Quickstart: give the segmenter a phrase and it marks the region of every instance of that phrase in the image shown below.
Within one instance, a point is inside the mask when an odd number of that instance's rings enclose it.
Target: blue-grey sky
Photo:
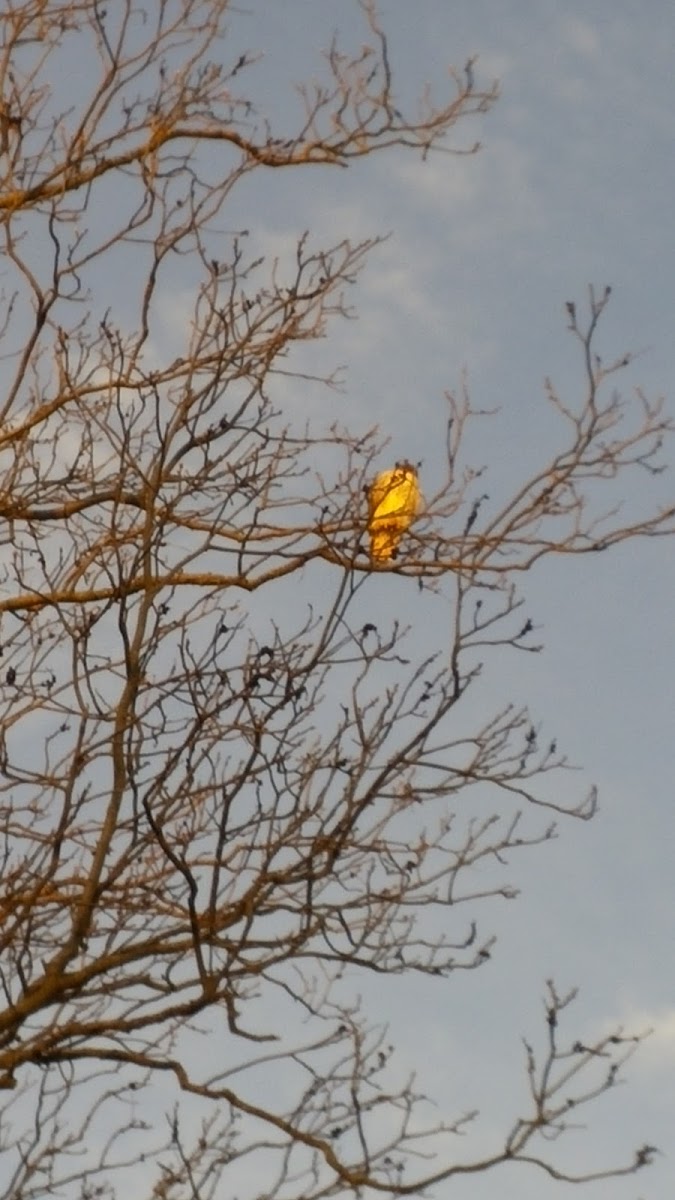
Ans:
[[[422,487],[429,488],[444,467],[445,393],[466,378],[475,407],[496,411],[473,442],[473,460],[489,467],[490,488],[504,489],[548,457],[557,433],[543,394],[546,376],[571,403],[584,394],[579,347],[566,329],[565,301],[583,306],[589,283],[614,288],[598,341],[606,357],[641,351],[616,381],[625,394],[672,395],[675,358],[675,239],[672,234],[675,187],[675,9],[663,0],[640,6],[625,0],[381,0],[396,86],[409,106],[428,80],[443,100],[449,71],[475,55],[477,80],[500,83],[501,97],[487,117],[458,126],[448,145],[462,151],[480,138],[477,155],[437,154],[426,162],[398,150],[355,163],[349,170],[256,171],[234,190],[221,219],[226,230],[248,228],[251,253],[292,257],[298,236],[308,229],[316,245],[386,234],[349,297],[357,319],[328,328],[328,336],[305,352],[318,370],[344,367],[342,391],[279,378],[274,397],[286,411],[326,429],[336,417],[356,431],[377,423],[391,444],[380,465],[405,457],[421,462]],[[547,560],[521,584],[543,653],[487,658],[483,693],[489,714],[505,699],[530,706],[534,719],[580,769],[561,781],[570,804],[597,784],[601,807],[593,823],[562,822],[558,839],[515,858],[506,875],[521,893],[513,903],[488,903],[482,914],[483,929],[499,934],[491,961],[483,969],[436,981],[418,978],[355,984],[378,1022],[389,1022],[400,1072],[418,1071],[419,1086],[437,1102],[429,1123],[479,1107],[482,1117],[449,1147],[459,1160],[501,1149],[516,1114],[526,1108],[523,1035],[542,1045],[544,982],[553,975],[562,990],[579,984],[580,997],[569,1013],[569,1039],[592,1038],[617,1025],[655,1032],[629,1066],[628,1082],[581,1115],[589,1125],[550,1150],[564,1168],[582,1171],[626,1161],[634,1147],[653,1142],[665,1152],[644,1175],[582,1187],[572,1194],[619,1200],[672,1200],[675,1132],[675,815],[673,802],[675,561],[673,544],[663,539],[617,547],[610,555]],[[321,77],[321,55],[336,28],[352,46],[367,38],[358,3],[345,0],[244,0],[230,9],[233,46],[262,54],[240,84],[282,131],[297,126],[298,100],[292,84]],[[447,644],[443,600],[421,607],[415,581],[388,576],[367,581],[377,610],[410,624],[418,652],[429,653]],[[566,1189],[532,1169],[515,1168],[438,1185],[437,1200],[559,1200]],[[195,279],[181,258],[173,287],[160,298],[156,354],[172,354],[192,315]],[[134,263],[128,250],[95,297],[123,326]],[[629,483],[625,499],[629,512],[674,496],[673,471],[651,483]],[[267,1185],[261,1167],[247,1164],[242,1195]],[[92,65],[73,63],[63,91]],[[106,221],[105,200],[91,220]]]
[[[548,375],[570,400],[582,387],[579,352],[565,327],[564,301],[583,302],[589,282],[614,287],[599,344],[608,357],[629,350],[643,351],[617,381],[626,394],[639,385],[650,395],[671,394],[674,362],[675,252],[672,211],[675,192],[675,76],[672,67],[675,13],[668,3],[470,0],[384,0],[380,7],[401,92],[408,97],[427,79],[443,94],[448,68],[476,54],[479,79],[500,79],[501,100],[482,122],[457,128],[454,143],[461,148],[481,138],[477,157],[434,156],[428,163],[398,152],[340,171],[276,175],[265,191],[258,177],[233,200],[232,223],[246,224],[267,250],[283,252],[305,227],[319,238],[391,233],[374,254],[352,297],[360,319],[320,345],[318,362],[346,365],[344,394],[286,398],[365,426],[377,421],[392,441],[392,457],[419,459],[432,477],[443,419],[442,396],[466,371],[474,403],[501,411],[476,444],[476,456],[506,479],[545,454],[553,433],[544,409],[543,382]],[[499,941],[490,967],[438,986],[417,979],[376,995],[379,1019],[389,1019],[404,1063],[416,1068],[447,1115],[480,1105],[485,1115],[475,1135],[457,1144],[458,1157],[501,1138],[523,1084],[521,1035],[541,1036],[544,979],[582,988],[569,1028],[590,1035],[616,1022],[655,1033],[629,1068],[630,1082],[587,1112],[588,1129],[556,1148],[562,1163],[576,1169],[624,1159],[630,1147],[653,1141],[666,1153],[642,1176],[581,1187],[576,1193],[620,1200],[671,1200],[675,1122],[675,921],[673,767],[674,728],[673,545],[655,541],[619,547],[611,556],[547,561],[524,587],[545,651],[495,664],[494,688],[532,706],[533,713],[582,770],[568,779],[570,789],[599,785],[600,812],[592,824],[563,824],[559,840],[526,856],[510,873],[522,890],[519,901],[493,910]],[[319,55],[335,27],[358,37],[358,9],[334,0],[289,0],[272,7],[254,0],[231,17],[234,38],[266,53],[252,76],[281,119],[295,104],[287,83],[319,74]],[[516,1169],[438,1187],[439,1200],[486,1200],[496,1195],[556,1200],[566,1189],[535,1172]],[[414,623],[415,595],[395,597]],[[675,484],[671,473],[653,494],[664,498]],[[444,631],[429,628],[423,637],[440,644]]]

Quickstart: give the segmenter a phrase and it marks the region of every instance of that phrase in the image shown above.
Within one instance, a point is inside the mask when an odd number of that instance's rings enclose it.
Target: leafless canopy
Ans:
[[[227,232],[226,203],[254,172],[260,188],[274,189],[280,169],[330,170],[390,147],[428,153],[473,149],[456,125],[488,111],[497,94],[476,84],[472,62],[450,77],[448,94],[402,109],[380,20],[370,2],[351,9],[357,50],[336,37],[313,84],[300,88],[297,128],[278,128],[250,96],[261,70],[237,42],[237,11],[224,0],[8,0],[0,14],[0,213],[3,256],[1,328],[0,775],[0,1088],[0,1195],[5,1199],[144,1195],[169,1200],[223,1196],[417,1195],[432,1182],[519,1159],[566,1179],[542,1136],[561,1132],[575,1109],[611,1086],[631,1041],[616,1031],[589,1047],[561,1034],[558,1019],[569,998],[548,985],[544,1055],[526,1048],[531,1104],[488,1154],[467,1160],[456,1137],[474,1114],[454,1114],[434,1130],[422,1129],[416,1086],[399,1075],[387,1038],[355,1001],[360,977],[418,972],[441,981],[489,960],[491,940],[476,923],[482,897],[515,894],[502,869],[513,853],[553,836],[555,811],[591,816],[595,798],[568,809],[559,777],[565,758],[540,739],[527,713],[508,706],[471,725],[471,695],[491,646],[537,649],[515,586],[521,574],[547,554],[596,552],[628,538],[673,532],[673,508],[625,520],[617,506],[625,477],[655,473],[670,420],[644,395],[624,402],[607,382],[627,360],[602,364],[593,341],[608,296],[591,293],[587,315],[568,314],[585,366],[585,394],[569,403],[548,389],[560,419],[560,450],[498,506],[485,504],[481,474],[465,458],[469,396],[448,395],[446,476],[391,563],[373,565],[364,534],[365,488],[382,461],[379,431],[297,427],[275,399],[278,381],[303,372],[303,343],[319,339],[346,310],[346,295],[371,245],[340,240],[320,249],[301,236],[292,266],[262,261],[252,231]],[[433,659],[409,657],[405,629],[368,617],[367,596],[385,575],[418,591],[420,613],[442,593],[453,616]],[[175,287],[191,297],[183,322],[167,331],[165,301]],[[632,1172],[652,1156],[645,1146],[607,1172]]]

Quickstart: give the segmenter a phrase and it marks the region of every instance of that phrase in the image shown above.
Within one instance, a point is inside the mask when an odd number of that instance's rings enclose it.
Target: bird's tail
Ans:
[[[373,561],[384,562],[388,561],[392,558],[400,540],[401,535],[400,532],[394,529],[385,527],[375,532],[371,536],[371,557]]]

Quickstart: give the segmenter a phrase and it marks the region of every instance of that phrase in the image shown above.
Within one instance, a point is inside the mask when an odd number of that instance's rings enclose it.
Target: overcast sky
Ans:
[[[265,191],[257,174],[249,192],[233,198],[232,221],[245,223],[268,250],[283,249],[307,226],[320,238],[392,233],[375,254],[353,297],[361,319],[320,346],[323,365],[347,364],[344,395],[307,398],[356,425],[378,422],[392,440],[392,456],[423,460],[423,476],[433,477],[443,416],[442,396],[466,371],[476,406],[501,410],[477,457],[507,472],[545,452],[550,431],[543,418],[543,380],[549,375],[569,399],[582,393],[578,351],[565,326],[564,301],[583,301],[589,283],[614,287],[599,346],[608,357],[629,349],[643,352],[618,382],[625,393],[640,385],[649,395],[672,394],[675,296],[675,74],[672,63],[675,13],[670,3],[593,0],[384,0],[380,11],[390,35],[392,63],[405,96],[428,79],[442,92],[448,67],[476,54],[479,80],[500,79],[501,99],[479,126],[457,127],[455,143],[462,148],[479,135],[483,148],[477,157],[436,156],[424,166],[411,155],[387,155],[345,171],[275,174]],[[582,995],[570,1016],[570,1033],[592,1035],[615,1022],[656,1031],[630,1069],[630,1083],[587,1112],[590,1132],[572,1136],[560,1159],[573,1168],[625,1159],[630,1147],[654,1141],[666,1154],[641,1176],[583,1187],[574,1193],[623,1200],[671,1200],[675,1162],[669,1148],[675,1143],[675,815],[673,802],[674,546],[655,541],[616,549],[612,556],[548,562],[527,585],[528,608],[546,644],[545,653],[496,667],[494,686],[531,705],[535,716],[583,771],[569,781],[582,794],[593,781],[600,790],[600,813],[592,825],[568,823],[556,843],[534,851],[511,871],[523,894],[515,904],[493,909],[499,944],[489,968],[434,987],[417,981],[388,989],[376,1015],[391,1022],[404,1062],[419,1071],[449,1115],[478,1104],[485,1113],[479,1133],[486,1146],[505,1132],[500,1120],[522,1094],[522,1035],[541,1035],[543,981],[553,972],[562,987],[579,983]],[[266,53],[253,79],[281,116],[294,110],[288,83],[319,73],[319,56],[335,27],[360,38],[357,6],[335,0],[248,1],[232,18],[234,38]],[[533,1171],[515,1169],[439,1187],[440,1200],[554,1199],[566,1190]],[[408,599],[396,597],[414,621],[413,588]],[[429,629],[430,646],[443,633]]]

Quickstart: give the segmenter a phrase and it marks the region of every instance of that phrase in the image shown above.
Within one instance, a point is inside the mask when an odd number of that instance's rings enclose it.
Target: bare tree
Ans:
[[[489,1154],[465,1161],[452,1138],[476,1115],[463,1112],[423,1130],[415,1085],[398,1075],[387,1038],[355,1001],[359,976],[419,972],[433,982],[488,962],[492,938],[476,923],[483,898],[514,895],[501,864],[554,835],[556,813],[590,818],[595,797],[566,806],[559,775],[567,764],[522,710],[472,706],[493,646],[524,652],[538,648],[515,584],[546,554],[597,552],[625,539],[674,532],[673,508],[625,520],[616,507],[618,479],[655,472],[670,419],[644,396],[625,402],[606,384],[628,360],[600,363],[593,342],[608,295],[591,293],[587,319],[568,314],[585,365],[586,391],[573,406],[548,389],[560,422],[560,450],[499,504],[485,501],[483,475],[465,459],[465,432],[474,415],[467,394],[448,395],[446,478],[389,561],[370,561],[365,491],[384,460],[378,430],[307,429],[278,406],[278,382],[307,372],[302,350],[347,312],[346,294],[372,243],[317,247],[303,235],[291,266],[261,260],[252,233],[223,233],[224,203],[251,172],[273,189],[276,169],[338,167],[392,146],[427,154],[448,147],[458,121],[487,112],[497,94],[475,84],[472,63],[452,77],[452,94],[406,115],[396,97],[385,37],[372,4],[363,2],[356,54],[333,42],[320,81],[300,91],[305,116],[291,135],[266,118],[245,90],[255,55],[232,50],[227,0],[157,0],[141,10],[130,0],[13,0],[0,14],[2,92],[0,205],[3,245],[0,650],[2,669],[0,765],[1,876],[0,1193],[7,1200],[146,1194],[163,1200],[245,1194],[284,1198],[374,1193],[417,1195],[435,1182],[519,1159],[565,1179],[546,1137],[563,1131],[572,1113],[610,1087],[635,1040],[615,1031],[589,1046],[558,1029],[569,998],[547,985],[545,1050],[525,1054],[532,1101]],[[409,655],[407,630],[372,614],[371,590],[386,575],[418,591],[421,614],[439,591],[451,600],[452,619],[430,660]],[[194,301],[180,334],[164,329],[160,298],[187,277]],[[645,1146],[601,1174],[631,1173],[652,1157]]]

